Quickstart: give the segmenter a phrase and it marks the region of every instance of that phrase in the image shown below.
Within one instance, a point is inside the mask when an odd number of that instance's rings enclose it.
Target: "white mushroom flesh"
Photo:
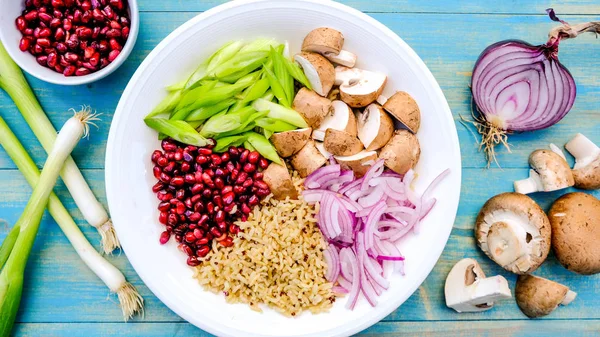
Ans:
[[[376,99],[376,102],[382,106],[388,101],[388,97],[381,95]]]
[[[540,177],[538,173],[534,170],[530,170],[530,175],[527,179],[519,180],[514,182],[514,186],[515,192],[523,194],[528,194],[541,191],[544,191],[544,187]]]
[[[348,114],[349,109],[348,105],[342,101],[336,100],[332,102],[333,115],[332,113],[324,119],[318,129],[324,133],[328,128],[336,129],[334,130],[344,131],[348,125],[350,119],[349,112]]]
[[[380,112],[377,106],[372,104],[366,107],[364,112],[357,114],[358,132],[358,137],[367,149],[373,141],[378,135],[381,121],[380,118]]]
[[[325,135],[325,131],[321,130],[314,130],[311,135],[312,139],[322,142],[324,141]]]
[[[564,299],[561,301],[561,305],[567,305],[569,304],[576,298],[577,294],[577,293],[571,290],[568,290],[567,294],[566,294]]]
[[[550,143],[549,146],[550,150],[557,154],[566,161],[566,157],[564,153],[559,147],[552,143]]]
[[[542,256],[541,245],[542,237],[540,231],[535,225],[530,223],[526,215],[517,214],[508,210],[497,210],[484,215],[484,226],[480,226],[480,231],[484,232],[480,244],[481,249],[488,254],[500,265],[505,269],[512,270],[527,271],[533,263],[531,256]]]
[[[333,155],[325,149],[324,144],[325,143],[319,142],[315,142],[315,145],[316,147],[322,155],[326,158],[329,158]]]
[[[600,148],[590,140],[582,134],[578,133],[575,137],[568,142],[565,146],[568,152],[572,154],[575,158],[575,162],[574,169],[579,169],[585,167],[591,163],[600,156]]]
[[[385,74],[381,73],[362,70],[362,75],[360,78],[351,80],[340,85],[340,90],[344,92],[349,95],[364,95],[377,92],[385,84],[387,77]]]
[[[352,68],[355,66],[357,58],[356,55],[350,52],[345,50],[341,50],[337,56],[335,53],[329,52],[323,53],[324,56],[332,62],[346,67]]]
[[[334,84],[338,86],[352,82],[358,81],[363,75],[363,70],[355,68],[349,68],[342,66],[336,66],[335,69],[335,80]]]
[[[486,277],[479,265],[474,259],[467,258],[458,262],[449,273],[445,283],[445,291],[446,305],[458,312],[478,312],[488,310],[493,307],[494,302],[503,299],[511,298],[511,293],[506,279],[502,276]]]
[[[316,68],[306,59],[299,55],[296,55],[294,58],[296,62],[298,62],[305,74],[314,91],[320,95],[324,97],[323,86],[319,74]]]

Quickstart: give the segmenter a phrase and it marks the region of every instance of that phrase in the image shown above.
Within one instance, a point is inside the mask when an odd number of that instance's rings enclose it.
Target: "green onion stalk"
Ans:
[[[143,311],[143,300],[135,288],[127,281],[122,273],[99,254],[85,237],[67,210],[55,194],[51,192],[47,207],[51,216],[53,217],[84,263],[106,284],[110,291],[117,294],[125,321],[137,313]],[[14,134],[2,118],[0,116],[0,144],[5,150],[32,187],[37,186],[40,179],[40,172],[32,159]],[[6,261],[15,243],[20,231],[20,225],[16,224],[5,239],[0,250],[0,270]],[[8,253],[4,259],[5,249]]]
[[[0,42],[0,87],[10,96],[47,153],[51,151],[57,136],[56,130],[44,112],[27,82],[21,70],[10,57]],[[67,156],[61,173],[61,177],[86,221],[97,229],[101,237],[101,241],[104,252],[109,254],[120,245],[110,218],[102,204],[97,200],[71,156]]]
[[[67,121],[54,141],[43,170],[28,202],[15,227],[19,229],[8,258],[0,273],[0,325],[0,336],[9,336],[20,304],[22,294],[25,268],[45,209],[49,201],[50,196],[63,166],[73,149],[81,138],[87,135],[90,123],[97,119],[94,115],[84,110]]]

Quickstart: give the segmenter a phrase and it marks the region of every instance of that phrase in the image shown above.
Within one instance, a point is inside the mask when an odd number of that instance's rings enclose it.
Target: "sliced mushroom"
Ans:
[[[363,145],[357,137],[350,134],[344,131],[335,130],[335,129],[330,128],[326,130],[324,140],[324,149],[335,156],[348,156],[356,154],[363,150]]]
[[[528,196],[517,193],[504,193],[493,197],[487,201],[480,211],[476,221],[475,235],[479,246],[484,253],[494,261],[505,269],[516,274],[524,274],[532,272],[538,268],[547,257],[550,249],[551,235],[551,228],[548,218],[542,209]]]
[[[552,228],[552,247],[559,262],[566,268],[576,273],[587,275],[600,273],[600,200],[586,193],[577,192],[564,195],[554,202],[549,212],[549,217]]]
[[[573,301],[577,295],[566,286],[550,280],[532,275],[520,275],[517,281],[515,291],[515,295],[517,303],[522,312],[530,318],[535,318],[545,316],[549,314],[553,311],[560,305],[567,305]]]
[[[356,177],[360,178],[360,177],[364,176],[370,167],[377,159],[377,153],[374,151],[363,151],[351,156],[336,156],[335,159],[340,165],[342,169],[347,170],[349,169],[353,171]]]
[[[407,93],[402,91],[398,91],[388,99],[382,107],[404,125],[413,133],[417,133],[419,129],[421,116],[419,107],[414,99]]]
[[[303,52],[296,55],[295,59],[302,68],[314,91],[321,96],[326,97],[334,84],[335,78],[335,71],[333,66],[330,61],[320,54],[308,52]]]
[[[357,125],[355,116],[352,110],[348,106],[347,104],[339,100],[337,100],[330,103],[334,112],[325,118],[318,129],[313,132],[312,138],[320,141],[324,141],[325,131],[330,128],[335,130],[344,131],[353,136],[357,136]]]
[[[393,134],[394,128],[393,122],[389,115],[384,111],[382,107],[376,104],[372,104],[365,108],[364,112],[358,114],[357,116],[358,137],[365,146],[367,151],[371,151],[376,150],[384,146],[389,141]]]
[[[298,195],[297,191],[294,185],[288,170],[286,167],[275,163],[271,163],[263,173],[263,178],[265,182],[269,187],[275,199],[279,200],[283,200],[288,197],[291,199],[297,199]]]
[[[300,114],[311,128],[317,128],[320,126],[324,119],[331,115],[333,110],[331,101],[328,99],[320,96],[316,93],[306,88],[301,88],[295,96],[292,106],[292,108]]]
[[[447,306],[459,312],[479,312],[491,309],[496,301],[503,299],[507,299],[512,297],[507,280],[502,276],[495,276],[486,278],[485,274],[476,260],[469,258],[465,258],[456,263],[446,278],[445,287],[445,297]]]
[[[324,143],[320,141],[316,141],[315,144],[315,146],[319,151],[325,158],[329,158],[333,155],[325,149],[324,144]]]
[[[357,60],[357,56],[354,54],[350,52],[345,50],[341,50],[338,54],[332,53],[334,52],[327,52],[322,54],[327,58],[327,59],[336,64],[347,67],[352,68],[355,66]]]
[[[392,137],[380,152],[379,157],[380,158],[385,160],[385,166],[394,171],[400,174],[405,174],[409,170],[415,167],[420,157],[420,147],[418,139],[414,134],[407,130],[397,130]]]
[[[337,66],[335,70],[335,81],[339,86],[341,100],[345,102],[350,106],[354,108],[360,107],[364,107],[374,102],[381,94],[387,81],[387,76],[381,73],[353,68],[341,67]]]
[[[573,174],[575,182],[575,186],[578,188],[590,190],[600,189],[600,148],[582,134],[579,133],[565,145],[566,149],[575,157],[575,164],[573,170]]]
[[[269,139],[277,151],[280,156],[284,158],[291,156],[301,150],[308,141],[309,141],[312,129],[308,128],[303,128],[305,129],[300,129],[276,133],[273,134]]]
[[[342,49],[344,44],[344,37],[342,33],[334,29],[325,27],[321,27],[313,30],[307,34],[303,41],[302,48],[302,52],[313,52],[322,54],[327,53],[331,53],[335,55],[338,55]]]
[[[292,166],[297,170],[301,177],[305,177],[314,171],[323,166],[327,162],[327,158],[322,155],[315,145],[315,141],[309,140],[301,150],[297,153],[292,156],[290,161]]]
[[[575,182],[570,168],[565,160],[561,156],[550,150],[536,150],[529,156],[529,163],[532,168],[530,171],[530,177],[526,179],[514,182],[514,188],[517,193],[527,194],[542,191],[547,192],[559,190],[573,186]]]

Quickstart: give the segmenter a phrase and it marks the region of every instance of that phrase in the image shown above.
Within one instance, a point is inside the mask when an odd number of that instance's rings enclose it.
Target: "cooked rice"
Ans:
[[[316,222],[319,205],[309,205],[302,200],[294,200],[276,201],[269,196],[263,200],[260,207],[255,207],[247,222],[236,222],[243,231],[235,238],[233,247],[225,248],[213,241],[212,251],[204,262],[196,268],[195,276],[205,289],[225,295],[229,303],[248,303],[253,310],[262,311],[259,304],[263,303],[288,316],[295,316],[306,310],[316,313],[328,310],[336,299],[332,289],[332,283],[326,281],[324,276],[327,268],[322,251],[327,247]],[[296,187],[300,191],[303,180],[294,173],[293,180]]]

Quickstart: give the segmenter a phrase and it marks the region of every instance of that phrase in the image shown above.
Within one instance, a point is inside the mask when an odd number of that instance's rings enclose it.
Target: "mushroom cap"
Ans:
[[[382,73],[354,68],[349,68],[338,65],[335,69],[335,84],[339,86],[341,100],[354,108],[364,107],[374,102],[381,94],[387,82],[387,76]]]
[[[316,147],[314,140],[309,140],[300,151],[295,154],[290,158],[290,162],[292,166],[296,169],[301,177],[305,177],[319,168],[326,164],[327,160]]]
[[[566,194],[555,201],[549,212],[549,217],[552,228],[552,247],[559,262],[567,269],[580,274],[595,274],[600,272],[600,200],[586,193],[576,192]]]
[[[508,271],[518,274],[524,274],[532,272],[538,268],[547,257],[550,249],[551,237],[551,227],[548,218],[544,212],[534,200],[523,194],[509,192],[497,195],[488,200],[481,209],[476,220],[475,235],[478,245],[485,254]]]
[[[545,150],[541,149],[532,152],[529,158],[529,164],[539,175],[544,191],[549,192],[573,186],[575,183],[571,170],[568,164],[561,156],[550,150]]]
[[[387,100],[382,107],[414,133],[418,132],[420,125],[420,110],[418,105],[414,99],[407,93],[403,91],[398,91]]]
[[[332,53],[335,55],[339,54],[343,47],[344,41],[344,37],[342,33],[334,29],[326,27],[321,27],[313,30],[307,34],[303,41],[302,47],[302,51],[321,53]]]
[[[516,285],[515,295],[518,306],[525,315],[531,318],[541,317],[550,314],[560,304],[564,301],[569,292],[569,288],[563,285],[544,278],[531,275],[519,275]]]
[[[292,109],[298,112],[304,119],[311,128],[318,128],[324,120],[326,118],[331,115],[333,111],[332,102],[328,99],[317,94],[317,93],[306,88],[301,88],[296,95],[292,104]]]
[[[264,171],[264,181],[269,187],[275,199],[279,200],[283,200],[289,197],[292,199],[298,199],[298,194],[290,175],[288,169],[284,166],[280,165],[276,163],[271,163]]]
[[[394,135],[382,149],[378,157],[385,160],[386,167],[400,174],[404,174],[409,170],[415,167],[419,160],[421,151],[419,142],[416,136],[408,130],[403,129],[395,131]]]
[[[600,189],[600,155],[595,160],[583,167],[577,169],[573,169],[572,171],[575,183],[575,187],[582,189],[591,190]]]
[[[324,140],[324,147],[326,151],[336,156],[350,156],[356,154],[360,152],[364,149],[363,145],[357,137],[346,132],[329,128],[326,130]]]
[[[286,158],[296,153],[301,150],[310,138],[312,129],[310,128],[303,128],[305,129],[300,129],[276,133],[273,134],[269,139],[275,148],[277,152],[281,157]]]

